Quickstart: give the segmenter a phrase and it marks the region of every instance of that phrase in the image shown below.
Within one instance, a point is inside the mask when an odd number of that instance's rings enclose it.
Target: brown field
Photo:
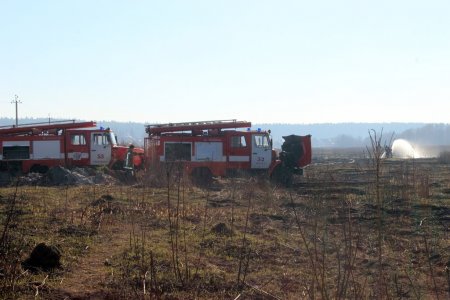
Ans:
[[[323,151],[316,152],[315,163],[307,168],[305,176],[297,178],[291,188],[277,187],[263,177],[216,179],[210,188],[193,187],[186,178],[171,171],[169,185],[145,178],[133,185],[103,185],[50,187],[28,186],[0,188],[1,229],[0,286],[1,298],[14,299],[195,299],[448,299],[450,295],[450,165],[440,159],[400,160],[382,160],[378,173],[372,162],[359,151]],[[62,253],[62,267],[49,272],[31,273],[22,269],[20,263],[25,260],[35,245],[42,242],[58,247]]]

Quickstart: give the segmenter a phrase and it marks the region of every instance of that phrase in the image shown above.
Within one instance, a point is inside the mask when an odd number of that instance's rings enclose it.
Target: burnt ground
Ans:
[[[0,206],[2,210],[2,227],[6,237],[2,239],[2,255],[6,258],[18,257],[17,264],[11,259],[1,265],[1,283],[5,298],[30,298],[36,295],[44,299],[117,299],[154,298],[177,299],[195,298],[282,299],[390,298],[409,299],[447,298],[449,294],[450,241],[449,237],[450,201],[450,166],[435,159],[409,160],[385,160],[377,177],[370,161],[358,156],[342,154],[338,157],[322,156],[307,168],[305,176],[296,178],[291,188],[281,188],[273,185],[263,178],[247,178],[215,179],[212,189],[194,187],[184,178],[174,181],[168,186],[152,187],[143,182],[133,186],[115,185],[101,185],[52,187],[24,186],[0,189]],[[20,265],[36,244],[41,242],[58,247],[62,254],[62,268],[36,274],[24,273]]]

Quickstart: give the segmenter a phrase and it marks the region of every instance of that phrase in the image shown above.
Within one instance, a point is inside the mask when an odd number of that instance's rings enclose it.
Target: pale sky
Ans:
[[[259,123],[394,122],[450,123],[450,1],[446,0],[309,1],[215,0],[196,1],[92,0],[86,1],[0,0],[0,117],[15,117],[14,105],[10,103],[16,93],[22,102],[19,106],[19,117],[44,117],[147,122],[173,122],[220,119],[241,119]]]

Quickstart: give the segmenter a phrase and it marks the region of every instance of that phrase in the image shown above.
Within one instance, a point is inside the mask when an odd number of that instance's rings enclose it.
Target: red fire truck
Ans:
[[[301,174],[304,167],[311,162],[311,135],[301,136],[294,135],[283,137],[285,141],[278,156],[272,146],[270,131],[251,130],[251,123],[246,121],[228,120],[216,120],[214,121],[206,121],[162,124],[146,125],[146,131],[148,135],[145,139],[145,156],[150,169],[162,163],[178,162],[183,164],[189,174],[202,181],[209,181],[212,176],[224,176],[235,173],[239,170],[246,170],[254,172],[266,172],[275,180],[284,183],[289,183],[294,173]]]
[[[96,128],[96,122],[78,122],[71,120],[69,121],[58,121],[54,122],[26,124],[17,126],[0,126],[0,171],[9,171],[13,173],[46,172],[51,166],[62,166],[66,167],[108,165],[114,168],[121,168],[125,166],[125,161],[131,150],[134,167],[143,165],[143,149],[134,147],[118,146],[114,133],[108,128]]]

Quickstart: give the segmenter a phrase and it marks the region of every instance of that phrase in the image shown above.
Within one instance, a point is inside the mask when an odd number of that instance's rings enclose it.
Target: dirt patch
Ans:
[[[209,199],[208,200],[208,205],[211,207],[226,207],[239,205],[239,203],[232,199],[228,197],[223,196],[219,194],[214,196]]]
[[[91,247],[87,249],[87,254],[79,259],[78,263],[67,275],[62,281],[59,292],[66,295],[69,299],[106,299],[103,297],[111,294],[106,290],[110,268],[105,262],[109,261],[114,255],[118,254],[122,251],[122,247],[127,244],[129,237],[128,226],[123,226],[123,224],[116,224],[118,225],[108,229],[108,232],[102,232],[95,238],[95,242]]]
[[[67,226],[62,228],[57,232],[62,235],[80,237],[87,236],[91,236],[97,234],[97,231],[95,230],[90,229],[85,226],[81,225],[77,226],[78,225],[69,225]]]

